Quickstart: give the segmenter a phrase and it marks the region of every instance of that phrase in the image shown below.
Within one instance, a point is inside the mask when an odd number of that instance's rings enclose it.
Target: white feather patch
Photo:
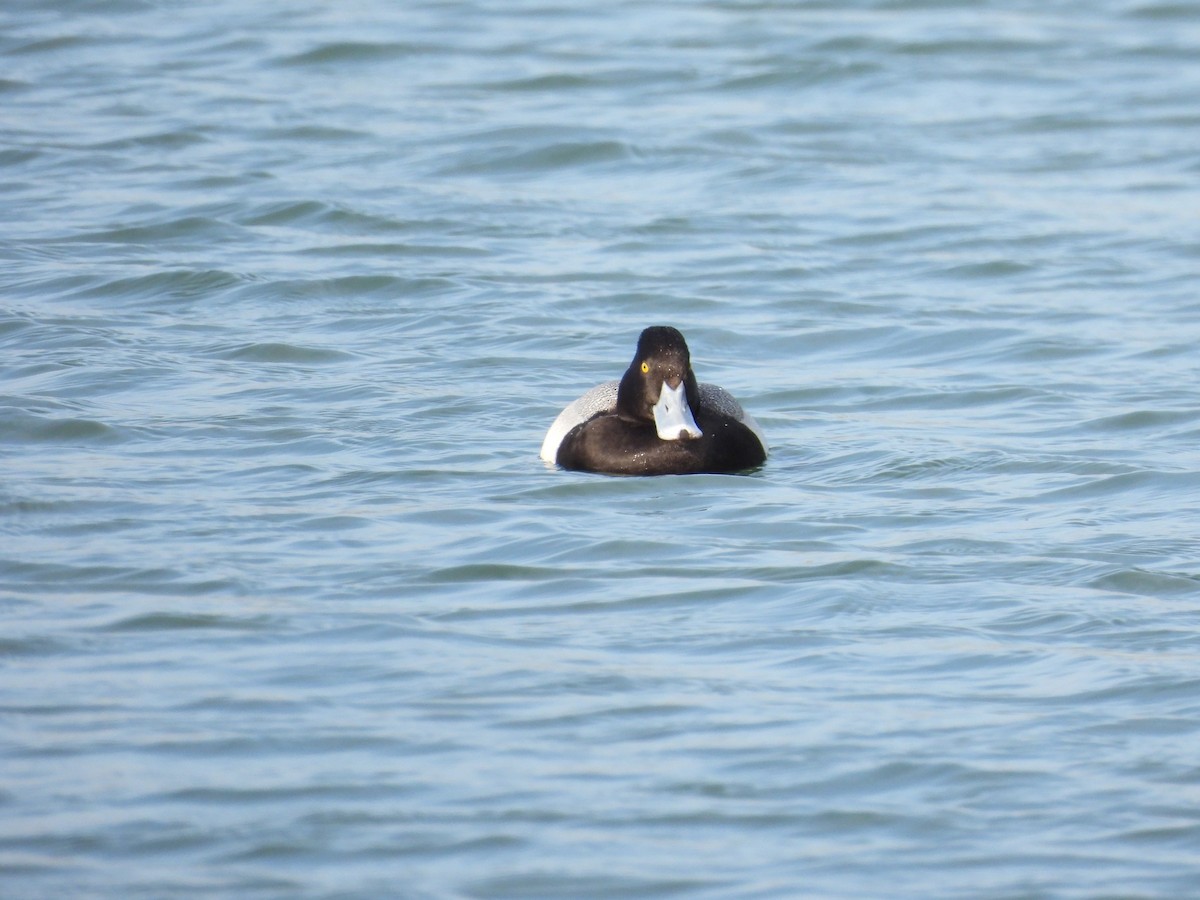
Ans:
[[[593,388],[564,408],[553,422],[544,439],[540,455],[543,460],[549,463],[555,463],[558,449],[566,435],[575,427],[598,414],[615,410],[619,385],[619,381],[609,381],[601,384]]]

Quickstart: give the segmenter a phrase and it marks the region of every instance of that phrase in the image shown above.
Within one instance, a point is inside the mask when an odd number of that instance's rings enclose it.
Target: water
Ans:
[[[13,897],[1187,897],[1197,892],[1200,838],[1200,298],[1200,7],[1193,3],[757,2],[160,3],[51,0],[0,10],[0,722],[0,893]],[[543,432],[566,401],[625,367],[641,327],[661,322],[684,330],[700,377],[731,389],[766,429],[773,456],[754,476],[618,479],[548,470],[537,458]]]

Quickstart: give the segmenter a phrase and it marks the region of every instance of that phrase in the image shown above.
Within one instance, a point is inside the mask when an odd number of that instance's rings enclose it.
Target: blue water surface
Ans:
[[[177,3],[172,0],[52,0],[0,8],[0,895],[15,897],[1177,898],[1197,895],[1200,838],[1200,6],[1147,0],[778,2],[750,0]],[[558,471],[537,459],[543,433],[565,403],[626,367],[640,329],[654,323],[683,330],[699,377],[730,389],[765,428],[772,455],[753,475],[617,478]]]

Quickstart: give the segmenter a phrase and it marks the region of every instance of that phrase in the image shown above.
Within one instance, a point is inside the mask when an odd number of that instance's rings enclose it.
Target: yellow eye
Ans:
[[[641,369],[642,373],[648,373],[650,368],[647,361],[643,361],[641,364]]]

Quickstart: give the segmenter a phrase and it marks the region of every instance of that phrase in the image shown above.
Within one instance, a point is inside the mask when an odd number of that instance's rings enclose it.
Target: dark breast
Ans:
[[[659,438],[653,424],[622,420],[614,414],[601,414],[576,427],[565,436],[558,450],[556,463],[568,469],[626,475],[652,475],[738,472],[761,465],[765,460],[765,453],[757,437],[745,425],[726,415],[702,411],[695,419],[704,433],[699,439],[667,441]]]

